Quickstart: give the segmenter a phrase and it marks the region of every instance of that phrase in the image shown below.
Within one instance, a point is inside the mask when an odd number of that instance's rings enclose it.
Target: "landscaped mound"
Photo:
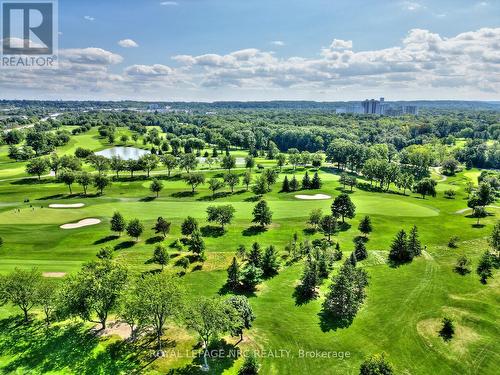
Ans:
[[[89,218],[87,219],[83,219],[75,223],[70,223],[64,224],[59,227],[62,229],[72,229],[79,228],[87,226],[99,224],[102,221],[99,219],[93,218]]]
[[[86,205],[83,203],[75,203],[73,204],[51,204],[50,203],[49,208],[80,208]]]
[[[309,195],[305,195],[299,194],[301,195],[295,195],[295,198],[305,200],[319,200],[330,199],[331,197],[330,195],[322,194]]]

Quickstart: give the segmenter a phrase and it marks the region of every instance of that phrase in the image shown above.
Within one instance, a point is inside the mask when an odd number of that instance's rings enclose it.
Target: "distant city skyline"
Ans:
[[[433,1],[359,1],[231,0],[125,1],[113,2],[59,0],[59,68],[30,70],[0,68],[0,99],[7,99],[189,101],[246,101],[279,100],[354,101],[383,97],[388,101],[401,100],[500,100],[500,1],[437,0]]]

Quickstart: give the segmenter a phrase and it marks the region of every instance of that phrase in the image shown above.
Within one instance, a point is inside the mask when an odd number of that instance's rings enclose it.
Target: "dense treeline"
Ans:
[[[447,158],[453,157],[468,167],[500,168],[500,153],[498,143],[500,136],[500,117],[497,112],[457,111],[441,115],[432,115],[393,117],[378,117],[358,115],[336,115],[319,111],[228,111],[208,115],[186,112],[159,113],[131,111],[107,111],[92,110],[84,112],[67,112],[38,124],[34,128],[21,130],[24,135],[51,130],[54,134],[63,125],[79,126],[72,132],[76,134],[87,131],[93,127],[97,127],[101,136],[108,137],[112,142],[116,127],[127,127],[136,134],[143,135],[147,133],[151,135],[145,140],[166,152],[171,148],[173,153],[199,151],[207,144],[215,145],[221,150],[226,150],[230,147],[248,148],[255,157],[259,153],[273,160],[279,152],[287,152],[291,149],[310,152],[329,151],[332,145],[342,142],[354,145],[349,149],[357,155],[347,155],[355,170],[360,169],[366,160],[372,157],[362,149],[376,145],[384,145],[389,149],[388,160],[397,152],[403,151],[399,158],[403,164],[409,147],[424,146],[432,155],[429,165],[438,166]],[[15,139],[6,132],[2,140],[11,146],[23,141],[22,136]],[[49,153],[52,147],[48,144],[34,150],[36,155]],[[151,126],[160,127],[165,134],[147,132]],[[466,139],[466,144],[457,144],[457,139]],[[455,145],[456,150],[450,154],[449,149]],[[30,158],[23,155],[20,159]]]

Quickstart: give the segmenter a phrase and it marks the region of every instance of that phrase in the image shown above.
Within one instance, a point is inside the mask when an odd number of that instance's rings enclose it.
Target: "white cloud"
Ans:
[[[472,32],[463,33],[450,38],[445,38],[428,30],[412,29],[403,40],[402,46],[376,50],[354,52],[352,42],[335,38],[328,48],[322,48],[320,58],[291,57],[284,59],[278,58],[271,53],[255,49],[236,51],[225,55],[209,54],[195,56],[185,55],[173,57],[176,61],[189,71],[195,82],[200,82],[202,86],[235,87],[259,87],[263,88],[278,87],[336,87],[340,85],[357,86],[375,82],[382,85],[392,82],[404,83],[410,88],[417,90],[420,86],[434,87],[446,82],[452,82],[455,86],[463,88],[481,89],[486,81],[491,80],[493,75],[498,75],[500,71],[500,54],[498,50],[498,41],[500,37],[500,29],[482,29]]]
[[[91,16],[90,16],[87,15],[83,17],[84,19],[91,22],[95,20],[95,18]]]
[[[99,65],[111,65],[121,63],[123,60],[122,56],[100,48],[85,48],[83,49],[69,49],[61,50],[60,53],[61,57],[72,63],[78,64]]]
[[[283,41],[279,40],[274,40],[276,41],[272,41],[269,43],[275,46],[285,46],[285,43]]]
[[[224,99],[307,98],[318,98],[319,93],[337,93],[336,98],[347,93],[360,97],[386,91],[393,92],[400,97],[407,92],[407,98],[430,97],[454,98],[482,98],[497,99],[500,92],[500,28],[485,28],[448,37],[422,29],[411,29],[399,44],[388,48],[359,51],[353,50],[353,42],[335,38],[328,47],[320,49],[315,57],[294,56],[285,58],[277,56],[272,52],[251,48],[235,51],[225,54],[212,53],[174,56],[175,67],[161,64],[131,65],[118,72],[112,67],[124,61],[121,55],[99,48],[65,49],[59,51],[59,69],[29,71],[8,69],[0,71],[0,85],[4,94],[12,92],[23,93],[36,91],[47,97],[98,92],[102,95],[113,94],[115,98],[147,94],[151,97],[186,90],[190,93],[186,98],[199,98],[200,93],[207,93],[205,98],[219,99],[222,94]]]
[[[418,2],[414,1],[405,1],[401,3],[403,9],[410,11],[416,11],[421,10],[426,8],[425,6]]]
[[[134,41],[135,40],[130,39],[123,39],[118,42],[118,45],[124,48],[135,48],[140,46]]]
[[[160,5],[167,6],[176,6],[180,4],[176,1],[164,1],[160,3]]]
[[[151,77],[168,76],[173,73],[173,69],[165,65],[156,64],[154,65],[134,65],[127,67],[124,71],[126,75],[134,77]]]

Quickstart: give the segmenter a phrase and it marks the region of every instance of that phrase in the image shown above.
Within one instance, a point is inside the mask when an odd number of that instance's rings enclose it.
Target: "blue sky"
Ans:
[[[59,0],[59,26],[60,70],[48,72],[0,72],[0,87],[7,97],[48,98],[84,98],[161,100],[253,100],[286,99],[349,100],[381,96],[391,99],[499,99],[500,73],[500,1],[468,1],[458,0],[408,1],[244,0],[110,1],[81,1]],[[39,85],[34,82],[16,86],[13,77],[25,83],[31,74],[37,74]]]

